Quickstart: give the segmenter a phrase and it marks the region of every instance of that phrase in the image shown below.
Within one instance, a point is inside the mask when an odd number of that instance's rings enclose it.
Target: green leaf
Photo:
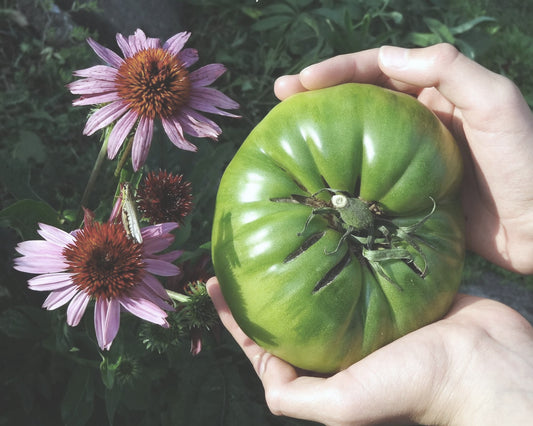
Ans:
[[[20,200],[0,211],[0,226],[8,226],[16,230],[23,239],[26,240],[37,237],[36,229],[38,223],[45,223],[57,227],[60,225],[58,212],[48,204],[42,201],[32,200]]]
[[[431,18],[424,18],[424,21],[428,27],[432,32],[439,37],[441,42],[447,42],[452,44],[456,41],[450,29],[446,25],[439,21],[435,19]]]
[[[65,426],[81,426],[86,425],[93,412],[95,387],[94,383],[94,379],[89,368],[79,367],[73,371],[67,386],[66,391],[61,404],[61,416]]]
[[[48,313],[42,309],[31,306],[19,306],[5,310],[0,316],[0,330],[8,336],[13,338],[24,339],[29,339],[36,340],[42,338],[46,335],[50,321]]]

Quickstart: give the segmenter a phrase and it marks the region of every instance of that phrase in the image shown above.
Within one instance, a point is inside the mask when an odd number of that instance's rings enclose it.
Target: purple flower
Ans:
[[[221,109],[238,109],[238,104],[216,89],[207,87],[227,70],[222,64],[210,64],[191,72],[187,69],[199,59],[196,49],[182,49],[191,35],[187,32],[178,33],[165,42],[162,47],[159,39],[148,37],[138,28],[135,33],[127,38],[118,33],[116,39],[125,59],[90,38],[88,42],[98,56],[108,64],[95,66],[74,72],[74,76],[83,78],[68,85],[71,92],[82,97],[74,101],[72,105],[90,105],[105,104],[89,117],[83,133],[89,135],[114,123],[108,142],[108,157],[114,159],[129,134],[135,127],[132,149],[133,166],[136,171],[144,164],[151,144],[155,118],[160,118],[164,129],[170,139],[178,148],[195,151],[197,147],[185,139],[184,133],[197,137],[207,137],[216,140],[221,131],[218,125],[197,111],[233,117],[238,117]]]
[[[168,327],[166,310],[174,309],[163,286],[153,275],[173,276],[179,273],[179,268],[171,263],[181,255],[179,250],[160,255],[155,254],[169,247],[174,238],[169,232],[177,227],[178,223],[165,223],[142,228],[143,244],[130,240],[121,224],[89,222],[84,228],[68,233],[52,226],[41,224],[38,233],[45,239],[20,242],[15,249],[23,256],[15,259],[15,269],[28,273],[39,274],[28,281],[29,289],[40,291],[51,291],[42,307],[52,310],[69,303],[67,310],[67,323],[71,326],[78,325],[90,301],[95,300],[94,321],[96,336],[100,348],[109,349],[119,329],[121,308],[145,320]]]

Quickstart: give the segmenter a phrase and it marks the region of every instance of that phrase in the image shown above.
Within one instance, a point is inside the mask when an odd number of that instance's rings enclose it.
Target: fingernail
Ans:
[[[407,66],[408,60],[408,49],[390,46],[384,46],[380,48],[379,55],[379,59],[382,65],[386,67],[399,69]]]

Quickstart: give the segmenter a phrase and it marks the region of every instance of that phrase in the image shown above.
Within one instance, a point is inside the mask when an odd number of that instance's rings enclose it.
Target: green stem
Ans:
[[[88,201],[91,193],[95,185],[95,183],[99,174],[105,158],[106,158],[108,139],[109,138],[105,137],[103,142],[99,153],[92,170],[87,184],[81,200],[76,222],[80,222],[82,214],[82,208],[87,206]]]
[[[184,294],[165,289],[170,298],[181,303],[185,303],[189,301],[190,301],[190,297]]]

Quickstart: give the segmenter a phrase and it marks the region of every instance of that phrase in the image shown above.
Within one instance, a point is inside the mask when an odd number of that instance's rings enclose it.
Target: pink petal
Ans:
[[[240,105],[221,92],[215,89],[206,87],[196,87],[191,92],[191,97],[188,103],[188,106],[197,110],[231,117],[237,117],[239,116],[218,109],[218,108],[231,109],[236,109]]]
[[[81,291],[72,299],[67,309],[67,324],[74,327],[78,325],[84,313],[89,302],[91,297],[87,294]]]
[[[165,261],[159,260],[160,259],[144,258],[145,267],[146,271],[160,276],[173,276],[179,274],[181,270],[177,266]]]
[[[142,228],[141,232],[144,239],[158,238],[165,234],[166,234],[179,227],[179,224],[176,222],[165,222],[159,224],[147,226]]]
[[[134,171],[137,171],[145,162],[151,145],[153,133],[153,120],[145,116],[141,116],[134,137],[132,149],[132,162]]]
[[[99,94],[116,91],[116,85],[114,81],[104,80],[99,80],[86,78],[69,83],[67,86],[71,92],[71,93],[84,95]]]
[[[167,40],[163,45],[163,49],[176,56],[183,48],[186,43],[190,37],[191,33],[189,32],[180,32]]]
[[[38,291],[49,291],[58,290],[67,287],[72,286],[73,284],[70,273],[49,273],[47,274],[42,274],[34,277],[28,280],[28,286],[31,290]]]
[[[190,73],[189,77],[193,87],[206,86],[212,83],[226,71],[225,65],[219,64],[209,64],[198,69]]]
[[[62,254],[64,247],[51,242],[46,240],[27,240],[19,243],[15,248],[18,253],[24,255],[24,256],[41,257],[45,258],[49,257],[52,259],[60,257],[64,260]]]
[[[118,33],[117,32],[116,39],[117,43],[122,52],[124,57],[126,58],[131,57],[135,54],[134,53],[130,46],[128,41],[122,34]]]
[[[155,295],[158,298],[164,300],[169,300],[168,294],[161,283],[153,275],[149,274],[145,274],[142,280],[144,285],[140,285],[134,288],[144,288],[149,289],[151,293]],[[148,299],[151,300],[153,299]]]
[[[121,100],[121,97],[118,92],[111,92],[97,95],[83,96],[73,101],[71,105],[76,106],[93,105],[106,103],[113,102]]]
[[[169,300],[168,296],[164,291],[165,296],[162,297],[152,291],[152,289],[146,286],[139,285],[134,288],[130,292],[129,296],[136,299],[142,299],[147,300],[151,302],[161,309],[167,311],[173,311],[175,310]],[[150,274],[146,276],[151,276]]]
[[[118,73],[117,69],[104,65],[97,65],[88,68],[74,71],[72,75],[79,77],[86,77],[94,79],[101,80],[113,81],[116,77]]]
[[[109,136],[107,152],[110,159],[114,159],[117,154],[124,141],[137,121],[138,113],[134,110],[130,109],[120,118],[114,126]]]
[[[169,118],[162,118],[162,123],[165,131],[172,143],[181,149],[189,151],[197,151],[197,147],[193,144],[188,141],[184,138],[183,131],[181,125],[177,119],[171,117]]]
[[[144,242],[143,247],[143,252],[150,255],[154,253],[157,253],[167,248],[171,245],[175,238],[172,234],[167,234],[160,237],[148,239],[143,238]],[[141,233],[142,235],[142,230]]]
[[[158,255],[155,257],[159,260],[165,261],[170,263],[175,261],[177,259],[183,254],[183,250],[175,250],[170,252]]]
[[[49,310],[53,310],[57,308],[62,306],[70,301],[75,295],[79,291],[76,286],[72,285],[72,286],[61,289],[51,292],[44,302],[42,307]]]
[[[124,101],[116,101],[101,108],[91,115],[87,121],[86,125],[84,129],[83,134],[87,135],[91,135],[98,130],[103,128],[107,126],[124,114],[129,108],[129,104]]]
[[[127,310],[131,313],[140,318],[157,324],[163,326],[168,326],[166,319],[167,315],[165,311],[160,308],[152,302],[145,299],[135,299],[128,297],[120,297],[120,304]]]
[[[220,127],[213,121],[207,118],[201,114],[189,108],[182,108],[178,119],[182,125],[184,131],[188,134],[198,137],[208,137],[214,140],[217,140],[222,131]]]
[[[196,49],[188,48],[183,50],[177,55],[177,59],[187,68],[197,62],[199,58],[198,53]]]
[[[51,242],[61,246],[65,246],[75,241],[75,237],[73,235],[53,226],[42,223],[39,223],[39,230],[37,230],[38,234],[42,236],[45,239]]]
[[[99,346],[102,349],[108,350],[117,334],[120,324],[120,302],[116,299],[111,299],[109,300],[100,298],[95,301],[94,322],[96,335]]]
[[[98,43],[91,38],[88,38],[87,41],[88,43],[99,57],[107,63],[115,68],[119,68],[122,64],[124,62],[123,59],[114,52]]]

